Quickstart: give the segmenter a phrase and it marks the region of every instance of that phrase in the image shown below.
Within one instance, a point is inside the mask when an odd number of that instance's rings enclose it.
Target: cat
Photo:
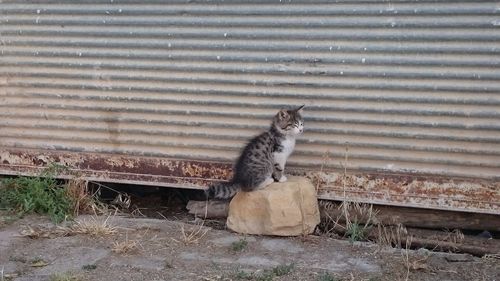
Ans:
[[[228,182],[223,182],[212,185],[204,191],[208,199],[231,199],[239,190],[249,192],[258,189],[263,188],[276,181],[284,183],[287,179],[284,174],[284,170],[287,159],[293,151],[295,146],[296,137],[303,132],[303,122],[302,113],[304,105],[295,109],[289,110],[281,109],[274,117],[269,130],[257,136],[250,141],[243,150],[234,167],[233,178]]]

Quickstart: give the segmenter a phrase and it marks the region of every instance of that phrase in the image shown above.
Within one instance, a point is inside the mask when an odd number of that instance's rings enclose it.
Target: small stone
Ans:
[[[230,202],[227,224],[228,228],[238,233],[262,235],[291,236],[295,236],[313,233],[316,226],[320,221],[320,218],[315,188],[309,180],[303,177],[294,177],[290,176],[287,182],[281,183],[273,183],[265,188],[250,192],[239,192]]]
[[[467,254],[452,254],[445,256],[445,260],[449,262],[471,262],[474,260],[472,255]]]

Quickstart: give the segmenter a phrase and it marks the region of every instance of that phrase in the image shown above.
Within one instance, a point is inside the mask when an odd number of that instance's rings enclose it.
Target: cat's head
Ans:
[[[302,133],[304,128],[303,125],[302,110],[303,112],[304,105],[303,105],[295,109],[289,110],[283,109],[278,112],[275,116],[273,120],[273,124],[279,132],[285,135],[289,135],[296,136]]]

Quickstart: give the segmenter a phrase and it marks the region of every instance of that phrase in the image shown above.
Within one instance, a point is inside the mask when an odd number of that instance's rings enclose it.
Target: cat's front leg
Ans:
[[[284,174],[284,166],[282,166],[278,163],[275,163],[274,166],[273,178],[274,180],[279,182],[283,182],[287,181],[287,177]]]

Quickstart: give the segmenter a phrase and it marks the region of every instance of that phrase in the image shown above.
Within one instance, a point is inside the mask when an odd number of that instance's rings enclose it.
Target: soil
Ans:
[[[86,234],[61,233],[44,217],[31,216],[0,226],[0,269],[5,280],[51,280],[54,274],[66,274],[80,278],[71,280],[101,280],[105,281],[126,280],[302,280],[306,281],[327,280],[500,280],[500,260],[488,259],[459,254],[436,253],[425,250],[406,250],[384,247],[368,242],[353,242],[317,236],[289,238],[254,236],[244,236],[226,231],[165,219],[137,218],[113,216],[107,222],[117,230],[116,234],[91,236]],[[117,252],[116,242],[134,246],[129,251]],[[184,241],[183,230],[185,234],[200,231],[191,241]],[[80,216],[77,221],[93,221],[96,217]],[[100,217],[97,223],[102,223],[107,217]],[[27,233],[38,239],[21,235]],[[284,275],[276,276],[273,270]]]
[[[438,253],[422,249],[418,250],[397,249],[369,242],[350,242],[344,239],[336,239],[325,235],[289,238],[239,235],[226,229],[224,220],[199,220],[188,214],[184,207],[189,199],[195,199],[198,195],[189,191],[140,189],[130,188],[130,190],[119,189],[131,196],[131,203],[126,213],[109,217],[81,216],[76,218],[76,222],[92,222],[96,225],[102,225],[105,220],[116,232],[112,234],[89,235],[76,233],[52,224],[46,217],[30,216],[20,219],[0,211],[0,280],[32,281],[141,280],[254,280],[258,281],[283,280],[325,281],[338,280],[441,280],[463,280],[500,281],[500,258],[479,258],[464,254]],[[103,190],[102,199],[109,202],[115,197],[116,193]],[[55,274],[59,274],[64,278],[54,279]],[[111,187],[118,190],[120,185]]]

